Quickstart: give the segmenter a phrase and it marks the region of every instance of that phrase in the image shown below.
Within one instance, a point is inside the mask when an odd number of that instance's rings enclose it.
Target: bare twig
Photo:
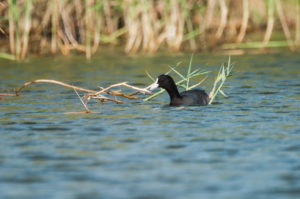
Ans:
[[[111,95],[120,96],[130,99],[139,99],[139,97],[134,96],[129,94],[129,95],[122,93],[118,91],[106,91],[106,93]]]
[[[119,100],[111,98],[110,98],[103,96],[94,96],[91,98],[96,99],[97,99],[101,102],[112,101],[118,104],[122,104],[123,102]]]
[[[0,93],[0,96],[17,96],[17,94],[15,93]]]
[[[92,94],[93,95],[97,95],[107,91],[112,88],[120,86],[122,86],[130,88],[134,90],[136,90],[141,93],[147,94],[151,94],[151,91],[147,90],[149,89],[144,88],[140,88],[127,84],[127,82],[123,82],[115,84],[109,86],[109,87],[102,89],[102,90]]]
[[[107,97],[101,94],[105,93],[111,95],[124,97],[130,99],[138,99],[140,98],[132,95],[140,93],[148,94],[152,94],[151,93],[148,89],[149,88],[140,88],[127,84],[127,82],[123,82],[111,85],[106,88],[104,88],[100,87],[101,91],[92,90],[79,87],[62,82],[54,80],[43,79],[40,79],[36,80],[24,83],[22,86],[15,90],[15,93],[0,93],[0,96],[18,96],[22,89],[29,86],[30,85],[36,83],[47,83],[54,84],[74,89],[74,90],[79,98],[85,109],[85,112],[76,112],[77,113],[88,113],[92,112],[88,109],[87,105],[90,99],[96,99],[100,101],[101,102],[112,101],[119,104],[123,103],[123,102],[115,98],[113,98]],[[133,94],[125,94],[120,91],[122,90],[110,90],[111,88],[118,87],[118,86],[122,86],[130,88],[137,91]],[[88,93],[83,96],[85,97],[80,97],[80,96],[77,91],[77,90],[85,92],[87,92]],[[73,112],[69,114],[76,114],[74,113]]]
[[[117,103],[123,103],[122,101],[114,99],[109,98],[101,95],[103,93],[109,94],[110,95],[121,96],[130,99],[140,99],[132,94],[127,95],[119,91],[110,91],[108,90],[115,87],[122,86],[127,87],[137,91],[135,94],[139,93],[150,94],[152,93],[147,89],[149,88],[140,88],[130,85],[125,82],[114,84],[106,88],[100,88],[103,89],[99,91],[87,89],[79,87],[62,82],[54,80],[43,79],[39,79],[33,81],[27,82],[17,89],[16,88],[15,93],[0,93],[0,96],[18,96],[21,90],[30,85],[34,83],[48,83],[55,84],[70,88],[77,90],[83,91],[89,93],[86,95],[86,99],[88,102],[91,97],[92,98],[107,101],[114,101]]]
[[[86,113],[90,113],[90,111],[87,106],[82,99],[78,93],[75,88],[73,88],[75,92],[79,98],[84,107],[86,111]]]
[[[35,80],[33,81],[27,82],[15,91],[16,95],[19,95],[19,92],[26,87],[34,83],[48,83],[60,85],[66,87],[71,88],[82,91],[92,93],[96,92],[98,91],[83,88],[75,86],[68,84],[58,81],[54,80],[42,79],[37,79],[39,80]]]
[[[97,91],[83,88],[68,84],[59,81],[53,80],[43,79],[40,79],[28,82],[27,82],[17,89],[16,88],[15,93],[0,93],[1,96],[18,96],[21,90],[30,85],[34,83],[48,83],[60,85],[65,87],[72,88],[75,90],[78,90],[83,91],[88,93],[86,96],[86,102],[85,102],[80,98],[81,99],[83,104],[87,104],[87,102],[91,99],[89,98],[98,99],[101,101],[113,101],[117,103],[123,103],[123,102],[119,100],[106,97],[102,95],[101,94],[101,93],[105,93],[110,95],[121,96],[130,99],[138,99],[140,98],[132,95],[140,93],[148,94],[152,94],[151,93],[148,89],[149,88],[140,88],[130,85],[125,82],[114,84],[106,88],[100,88],[103,90]],[[112,88],[122,86],[130,88],[137,91],[135,92],[137,93],[127,95],[119,91],[110,91],[108,90]]]

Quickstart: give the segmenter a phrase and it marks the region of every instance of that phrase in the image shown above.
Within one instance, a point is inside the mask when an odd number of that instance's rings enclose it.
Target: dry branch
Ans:
[[[27,82],[15,91],[16,95],[19,95],[19,92],[26,87],[34,83],[48,83],[60,85],[66,87],[71,88],[82,91],[87,92],[96,92],[98,91],[83,88],[79,87],[64,83],[59,81],[53,80],[41,79],[37,79],[39,80],[35,80],[33,81]]]
[[[114,96],[119,96],[124,97],[130,99],[139,99],[139,97],[133,96],[133,95],[140,93],[147,94],[151,94],[151,92],[147,89],[149,88],[140,88],[127,84],[127,82],[123,82],[111,85],[105,88],[100,87],[101,91],[92,90],[79,87],[59,81],[53,80],[43,79],[39,79],[37,80],[36,80],[24,83],[23,85],[15,90],[15,93],[0,93],[0,96],[19,96],[20,91],[32,84],[37,83],[47,83],[54,84],[74,89],[74,90],[79,98],[85,109],[85,113],[90,113],[90,111],[87,106],[88,103],[90,99],[96,99],[100,101],[101,102],[112,101],[119,104],[123,103],[123,102],[115,98],[105,97],[107,96],[102,95],[103,93]],[[109,90],[111,89],[120,86],[130,88],[136,91],[134,94],[125,94],[120,91],[122,90]],[[83,98],[78,95],[77,90],[85,92],[87,92],[87,94],[85,94]]]
[[[17,94],[15,93],[0,93],[0,96],[17,96]]]
[[[94,96],[92,97],[99,96],[100,96],[101,93],[106,93],[112,95],[116,95],[124,97],[131,99],[139,99],[139,98],[134,96],[125,94],[120,92],[121,91],[109,91],[109,89],[120,86],[122,86],[136,90],[136,94],[140,93],[147,94],[151,94],[151,92],[146,88],[140,88],[127,84],[127,82],[123,82],[111,85],[106,88],[99,87],[102,89],[100,91],[92,90],[79,87],[62,82],[54,80],[43,79],[39,79],[33,81],[27,82],[17,89],[15,90],[15,94],[3,93],[1,93],[1,95],[6,96],[18,96],[20,91],[26,87],[32,84],[37,83],[49,83],[59,85],[70,88],[86,92],[88,93],[88,96]]]
[[[123,102],[119,100],[111,98],[109,98],[102,96],[97,96],[99,97],[96,96],[91,98],[96,99],[97,99],[101,102],[112,101],[118,104],[122,104]]]
[[[129,95],[122,93],[118,91],[106,91],[106,93],[111,95],[120,96],[130,99],[139,99],[139,97],[133,96],[129,94]],[[137,92],[136,94],[138,94]]]
[[[86,111],[86,113],[89,113],[90,111],[87,106],[87,105],[82,99],[76,90],[75,88],[74,90],[75,92],[79,98],[84,107]]]
[[[130,88],[139,92],[140,93],[147,94],[151,94],[151,92],[145,88],[140,88],[127,84],[127,82],[122,82],[120,83],[115,84],[108,86],[110,87],[105,88],[100,91],[93,94],[93,95],[97,95],[107,91],[108,90],[112,88],[122,86]]]

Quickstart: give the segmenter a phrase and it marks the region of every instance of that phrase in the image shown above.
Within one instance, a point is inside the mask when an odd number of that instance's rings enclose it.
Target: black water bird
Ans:
[[[167,75],[161,75],[157,78],[156,82],[151,85],[150,90],[152,90],[158,87],[165,89],[168,93],[170,97],[170,106],[187,105],[206,105],[208,104],[210,99],[206,92],[204,90],[196,89],[185,91],[179,93],[176,85],[174,81],[171,76]]]

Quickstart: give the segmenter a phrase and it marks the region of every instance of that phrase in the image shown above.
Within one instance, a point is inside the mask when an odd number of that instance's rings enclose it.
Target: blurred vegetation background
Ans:
[[[107,45],[122,46],[126,53],[148,52],[153,53],[159,50],[186,51],[203,51],[218,48],[261,48],[287,46],[292,51],[299,47],[300,39],[300,0],[163,0],[6,0],[0,2],[0,58],[23,60],[29,54],[54,54],[61,53],[66,56],[72,51],[78,51],[84,53],[88,59],[100,48]],[[282,40],[271,41],[271,36],[274,31],[281,32]],[[261,32],[262,38],[248,36]]]

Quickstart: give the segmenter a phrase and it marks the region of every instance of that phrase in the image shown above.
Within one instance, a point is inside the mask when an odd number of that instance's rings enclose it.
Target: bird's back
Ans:
[[[180,94],[182,98],[182,102],[180,103],[187,105],[207,105],[209,102],[209,97],[205,91],[200,89],[192,89],[194,90],[184,91],[180,93]]]

